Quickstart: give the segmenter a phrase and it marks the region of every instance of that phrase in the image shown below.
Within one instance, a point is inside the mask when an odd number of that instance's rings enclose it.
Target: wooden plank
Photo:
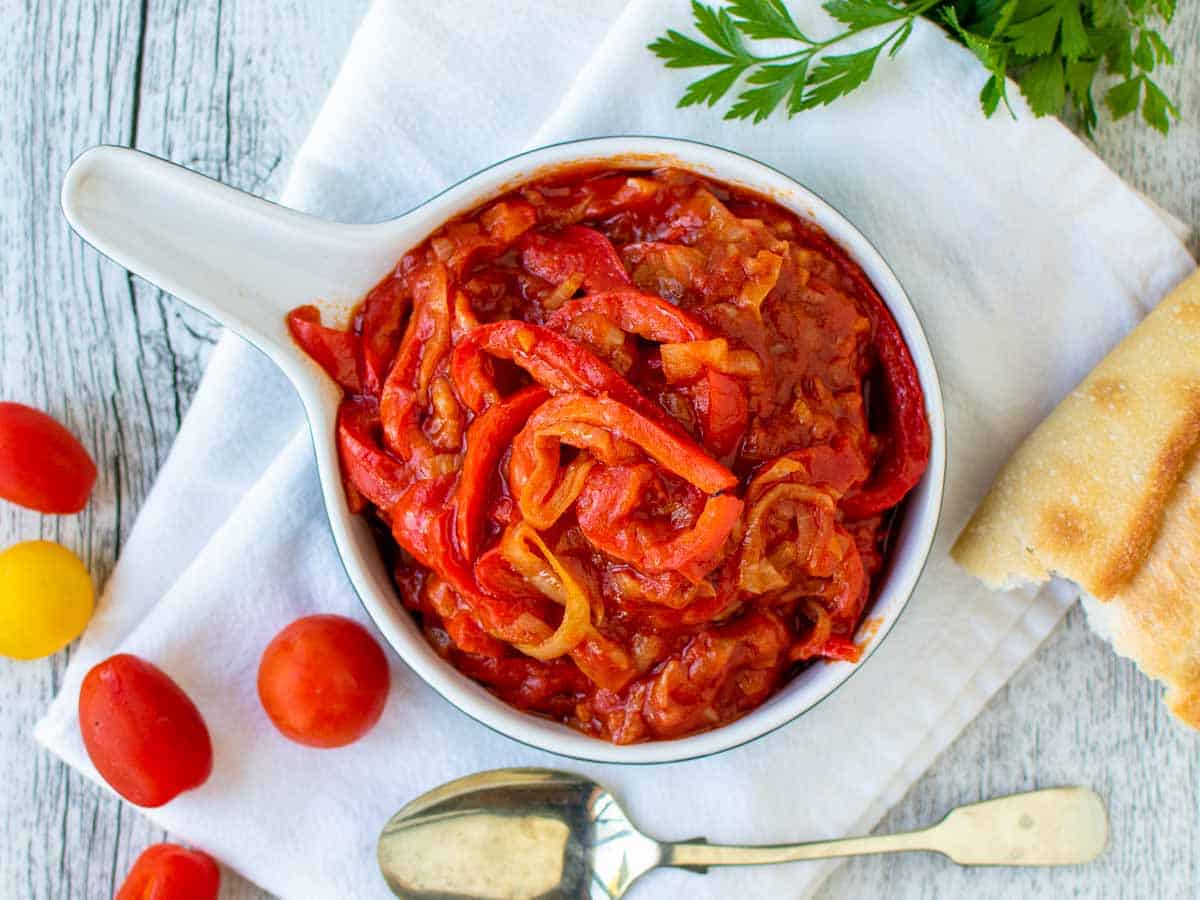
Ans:
[[[78,551],[102,584],[180,424],[218,331],[212,323],[108,263],[70,234],[57,206],[62,174],[76,154],[95,143],[133,144],[257,193],[277,194],[286,167],[328,89],[365,3],[236,3],[152,0],[98,4],[58,0],[0,7],[0,24],[11,37],[0,46],[0,104],[9,126],[0,131],[0,326],[0,384],[4,398],[22,400],[55,413],[77,433],[96,458],[100,474],[92,503],[82,516],[57,519],[0,507],[0,546],[35,537],[52,538]],[[6,896],[88,898],[109,896],[139,851],[164,836],[133,809],[111,798],[32,743],[31,728],[56,691],[69,652],[39,663],[0,663],[0,767],[6,779],[0,794],[0,883]],[[250,897],[262,894],[235,877],[228,877],[225,896]]]
[[[1181,120],[1173,125],[1169,138],[1162,138],[1139,118],[1131,116],[1117,123],[1105,122],[1097,135],[1096,150],[1119,174],[1167,211],[1193,227],[1188,245],[1194,257],[1200,256],[1200,4],[1180,2],[1175,19],[1164,34],[1176,54],[1176,64],[1156,72],[1155,77],[1183,114]]]
[[[92,451],[100,471],[94,502],[79,518],[44,518],[5,506],[0,512],[4,545],[21,538],[48,537],[79,551],[100,583],[111,565],[145,484],[165,436],[156,434],[140,393],[148,384],[131,359],[115,350],[133,345],[128,280],[73,242],[57,209],[58,181],[74,153],[95,142],[126,143],[132,130],[142,10],[136,3],[121,2],[99,16],[86,4],[33,5],[20,11],[9,4],[0,15],[6,34],[17,36],[0,45],[3,109],[16,119],[0,135],[4,276],[1,287],[3,334],[21,337],[0,343],[0,378],[5,398],[28,401],[61,417]],[[7,885],[20,885],[33,897],[98,895],[109,886],[122,823],[116,805],[31,742],[32,724],[53,695],[68,658],[64,655],[34,664],[5,664],[0,684],[0,744],[7,784],[0,794],[0,870]],[[65,84],[56,97],[52,85]]]
[[[1197,829],[1200,768],[1195,735],[1169,720],[1158,698],[1158,691],[1089,631],[1077,606],[1039,652],[880,823],[878,834],[931,825],[955,805],[1015,791],[1070,784],[1091,785],[1107,799],[1111,820],[1110,844],[1104,856],[1090,865],[1055,869],[965,869],[931,853],[847,861],[823,886],[818,898],[887,897],[891,900],[970,897],[974,900],[1010,900],[1017,897],[1149,897],[1192,898],[1200,888],[1200,836]]]

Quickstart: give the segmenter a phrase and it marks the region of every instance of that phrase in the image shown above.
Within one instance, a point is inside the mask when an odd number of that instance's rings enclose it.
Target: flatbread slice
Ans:
[[[1181,284],[1071,392],[1010,458],[951,550],[954,559],[995,588],[1045,582],[1054,574],[1075,581],[1091,598],[1089,619],[1110,637],[1118,651],[1135,659],[1145,672],[1168,683],[1168,703],[1177,716],[1200,729],[1200,475],[1196,456],[1200,437],[1200,271]]]

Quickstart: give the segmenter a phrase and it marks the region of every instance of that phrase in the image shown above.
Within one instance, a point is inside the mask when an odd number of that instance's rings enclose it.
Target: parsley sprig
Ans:
[[[714,105],[741,83],[742,87],[725,113],[725,118],[763,121],[782,105],[788,116],[829,103],[855,90],[870,78],[881,55],[895,56],[904,46],[918,17],[931,18],[973,53],[989,75],[979,95],[983,112],[990,118],[1002,103],[1012,112],[1007,94],[1008,78],[1015,80],[1034,115],[1060,114],[1069,103],[1090,135],[1099,121],[1093,89],[1098,78],[1104,77],[1104,103],[1115,120],[1139,110],[1147,123],[1165,135],[1180,112],[1151,76],[1157,67],[1173,63],[1173,53],[1155,26],[1159,21],[1170,24],[1177,0],[828,0],[821,6],[842,27],[828,38],[814,39],[799,28],[782,0],[731,0],[719,8],[692,0],[693,23],[701,40],[672,29],[648,46],[670,68],[706,68],[715,70],[689,84],[678,106]],[[748,41],[786,41],[799,47],[776,55],[760,55]],[[867,46],[844,53],[836,46],[849,38],[869,33]]]

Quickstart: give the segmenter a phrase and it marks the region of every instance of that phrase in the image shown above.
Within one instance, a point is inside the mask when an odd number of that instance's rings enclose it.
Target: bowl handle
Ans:
[[[386,273],[395,259],[381,226],[342,225],[299,213],[226,186],[197,173],[147,154],[124,148],[103,146],[90,149],[75,160],[63,180],[62,207],[71,226],[81,237],[117,263],[194,306],[249,339],[287,369],[294,371],[298,352],[289,338],[284,319],[288,309],[320,299],[344,311]]]

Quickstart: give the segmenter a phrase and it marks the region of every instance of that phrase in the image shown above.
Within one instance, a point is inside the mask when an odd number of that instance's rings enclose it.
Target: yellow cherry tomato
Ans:
[[[0,553],[0,655],[18,659],[35,659],[55,653],[80,635],[93,613],[94,595],[91,579],[80,558],[65,548],[50,541],[29,541],[14,545]]]

